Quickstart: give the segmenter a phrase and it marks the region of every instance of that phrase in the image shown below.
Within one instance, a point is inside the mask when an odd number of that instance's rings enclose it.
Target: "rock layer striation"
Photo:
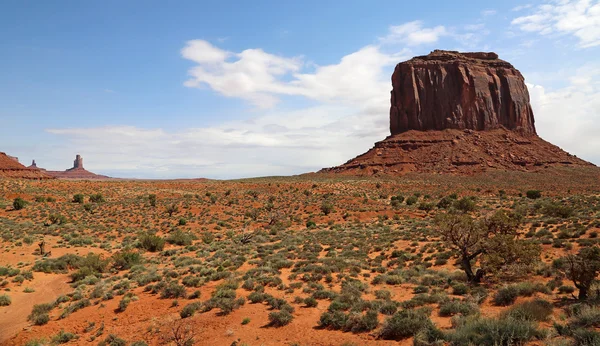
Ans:
[[[398,64],[392,76],[392,84],[390,118],[390,130],[392,135],[414,130],[472,129],[477,131],[496,129],[502,127],[528,135],[536,135],[529,95],[522,74],[509,63],[500,59],[496,53],[464,53],[437,50],[425,56],[420,56]]]

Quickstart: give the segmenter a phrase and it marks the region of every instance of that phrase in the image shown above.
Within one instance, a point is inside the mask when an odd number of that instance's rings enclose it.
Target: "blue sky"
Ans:
[[[4,1],[0,6],[0,149],[26,163],[35,158],[39,166],[55,170],[68,168],[76,152],[83,155],[87,169],[112,176],[151,178],[195,177],[227,178],[301,173],[341,163],[365,151],[388,134],[390,76],[396,63],[438,48],[471,51],[495,51],[523,72],[531,94],[539,135],[584,159],[600,164],[600,34],[600,3],[596,0],[559,0],[555,1],[425,1],[415,2],[385,1],[229,1],[93,1]]]

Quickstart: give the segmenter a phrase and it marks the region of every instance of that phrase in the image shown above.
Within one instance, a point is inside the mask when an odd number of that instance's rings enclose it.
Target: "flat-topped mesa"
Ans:
[[[475,52],[471,53],[461,53],[454,51],[435,50],[428,55],[416,57],[397,65],[392,76],[393,89],[391,93],[390,126],[391,135],[395,135],[411,130],[419,131],[453,129],[490,130],[502,127],[518,132],[523,135],[536,135],[532,110],[528,91],[521,73],[509,63],[498,58],[496,53]]]

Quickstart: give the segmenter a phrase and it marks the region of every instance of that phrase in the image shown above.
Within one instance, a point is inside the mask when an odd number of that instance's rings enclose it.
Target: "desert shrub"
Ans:
[[[179,210],[178,205],[174,203],[170,205],[168,205],[165,209],[166,213],[171,217],[173,214],[178,212]]]
[[[374,330],[379,324],[378,319],[378,315],[377,311],[369,310],[363,315],[359,313],[353,313],[349,314],[348,318],[345,325],[343,329],[346,331],[350,331],[354,333],[366,332]]]
[[[103,341],[99,343],[99,346],[127,346],[127,342],[124,340],[113,334],[109,334]]]
[[[113,267],[119,270],[129,269],[135,265],[140,264],[143,258],[140,253],[131,251],[123,251],[116,253],[112,256],[113,262]]]
[[[455,295],[464,295],[468,293],[468,287],[467,285],[462,283],[459,283],[452,286],[452,294]]]
[[[125,297],[124,296],[120,302],[119,301],[118,311],[121,312],[125,311],[132,299],[126,296]]]
[[[600,327],[600,307],[596,306],[592,306],[580,304],[579,305],[575,305],[571,308],[573,315],[569,324],[570,327]]]
[[[102,194],[98,193],[96,194],[94,194],[90,195],[90,201],[94,203],[98,203],[105,202],[105,200]]]
[[[77,335],[74,334],[69,332],[65,332],[62,329],[59,333],[52,337],[52,342],[60,344],[67,343],[72,340],[77,338]]]
[[[175,282],[173,282],[165,286],[161,291],[161,298],[165,299],[172,298],[185,298],[186,296],[186,291],[184,286],[180,285]]]
[[[406,205],[413,205],[418,201],[418,197],[416,196],[411,196],[406,199]]]
[[[184,218],[180,218],[178,222],[178,225],[183,226],[187,224],[187,220]]]
[[[257,303],[261,303],[265,301],[268,295],[268,294],[260,292],[255,292],[257,291],[253,292],[248,295],[248,299],[251,303],[255,304]]]
[[[378,336],[383,339],[390,340],[401,340],[413,336],[421,330],[429,328],[434,328],[433,322],[429,318],[423,311],[415,310],[402,310],[395,313],[393,316],[386,319],[380,331]]]
[[[458,200],[453,203],[453,207],[457,210],[461,211],[464,213],[472,212],[476,210],[476,203],[473,197],[464,197],[459,200]]]
[[[447,196],[445,196],[437,203],[437,207],[441,209],[445,209],[449,208],[452,204],[453,203],[453,199]]]
[[[83,204],[85,198],[83,194],[75,194],[73,197],[73,203],[76,203]]]
[[[11,303],[11,299],[8,295],[4,294],[2,295],[0,295],[0,306],[9,306]]]
[[[558,293],[563,294],[570,294],[574,292],[575,291],[575,287],[567,285],[562,285],[558,287]]]
[[[540,190],[530,190],[526,191],[526,197],[530,199],[536,199],[541,198],[542,195]]]
[[[348,320],[348,316],[344,312],[340,311],[325,311],[320,317],[319,324],[318,322],[319,327],[324,328],[328,328],[336,330],[340,330],[344,328]]]
[[[198,287],[202,285],[203,280],[201,277],[193,276],[189,275],[191,276],[187,276],[182,279],[182,284],[187,287]]]
[[[395,196],[392,196],[391,199],[391,205],[395,208],[399,208],[405,199],[403,195],[399,195]]]
[[[574,343],[573,346],[591,346],[600,345],[600,333],[596,331],[582,328],[580,328],[573,331],[572,335],[574,339]]]
[[[533,339],[541,339],[545,336],[543,332],[537,329],[534,323],[528,321],[516,320],[508,318],[502,319],[490,319],[474,317],[467,319],[457,327],[455,331],[448,334],[447,337],[451,344],[456,346],[469,345],[492,346],[503,346],[522,345]]]
[[[390,316],[394,314],[397,311],[398,307],[397,303],[396,302],[388,301],[389,302],[384,302],[379,308],[379,312],[385,315],[389,315]]]
[[[321,211],[322,211],[324,215],[329,215],[334,209],[334,207],[332,203],[328,201],[324,201],[321,206]]]
[[[157,198],[156,194],[149,194],[148,196],[149,204],[153,207],[155,207],[156,206]]]
[[[270,326],[279,327],[284,326],[290,323],[293,319],[293,315],[290,313],[284,310],[285,311],[276,311],[269,313],[268,317]]]
[[[525,302],[515,306],[509,310],[504,313],[504,317],[511,318],[516,320],[533,321],[546,321],[552,313],[553,307],[551,303],[545,300],[541,299],[536,299],[531,301]]]
[[[23,199],[19,197],[20,198],[15,198],[13,202],[13,208],[16,210],[20,210],[24,208],[27,204],[27,202]]]
[[[418,209],[424,211],[430,211],[434,209],[435,205],[432,203],[423,202],[419,204]]]
[[[505,286],[507,287],[500,288],[493,297],[493,301],[495,305],[502,306],[507,306],[513,304],[519,295],[518,289],[514,286]]]
[[[480,310],[477,305],[473,303],[456,300],[452,300],[441,303],[440,306],[439,315],[444,317],[451,316],[458,314],[465,316],[476,313]]]
[[[306,306],[307,307],[316,307],[318,305],[318,301],[314,298],[312,297],[306,297],[308,298],[304,299],[304,303]]]
[[[562,204],[555,202],[551,202],[553,203],[548,202],[543,205],[542,209],[542,213],[547,216],[562,218],[568,218],[574,214],[574,210],[572,207]]]
[[[51,224],[55,224],[60,225],[65,224],[67,223],[67,219],[64,215],[56,214],[52,214],[49,216],[49,220]]]
[[[391,292],[387,290],[376,290],[374,293],[375,297],[378,299],[384,300],[388,300],[391,299]]]
[[[188,304],[184,307],[180,313],[181,318],[185,318],[193,316],[195,312],[201,309],[202,305],[202,304],[197,302],[193,302],[193,303]]]
[[[194,238],[190,233],[183,232],[183,231],[178,229],[174,232],[170,233],[166,240],[168,243],[182,246],[191,245]]]
[[[164,239],[154,234],[150,233],[143,233],[139,238],[139,247],[146,250],[150,252],[156,252],[164,250],[165,241]]]

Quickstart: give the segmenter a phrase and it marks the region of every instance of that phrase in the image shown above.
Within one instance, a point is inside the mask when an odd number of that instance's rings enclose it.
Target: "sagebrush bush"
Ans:
[[[452,316],[458,314],[465,316],[476,313],[480,310],[477,305],[473,303],[456,300],[451,300],[441,303],[440,306],[439,315],[445,317]]]
[[[155,252],[163,250],[165,245],[165,240],[157,235],[149,233],[144,233],[139,238],[139,247],[146,250],[150,252]]]
[[[430,328],[434,328],[433,322],[429,318],[424,312],[415,310],[402,310],[385,320],[383,326],[379,332],[379,337],[388,340],[399,340],[411,337],[423,329]]]
[[[9,306],[11,303],[11,299],[8,295],[4,294],[5,295],[0,295],[0,306]]]
[[[541,339],[545,337],[545,333],[537,329],[534,323],[528,321],[516,320],[510,318],[494,319],[472,317],[466,319],[463,323],[458,326],[454,332],[448,333],[447,338],[451,345],[458,346],[467,345],[490,346],[500,346],[523,345],[527,342],[533,339]]]
[[[293,319],[293,315],[290,313],[286,311],[275,311],[270,313],[269,313],[268,317],[270,326],[279,327],[284,326],[290,323]]]
[[[517,320],[530,321],[547,321],[553,310],[553,307],[551,303],[545,300],[541,299],[536,299],[531,301],[525,302],[515,306],[510,309],[503,314],[505,317],[510,318]]]

